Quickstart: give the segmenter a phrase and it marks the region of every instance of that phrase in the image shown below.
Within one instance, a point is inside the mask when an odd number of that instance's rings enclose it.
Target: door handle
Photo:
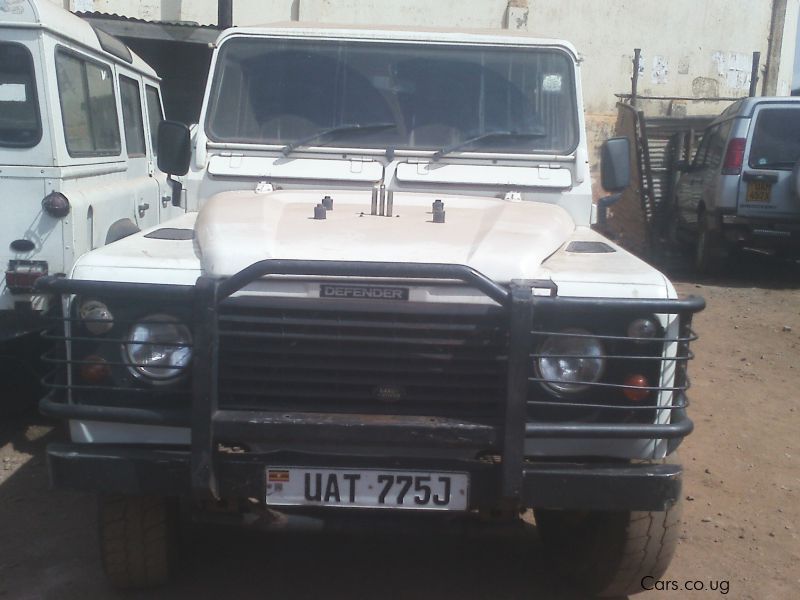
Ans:
[[[144,217],[146,212],[150,207],[149,203],[138,204],[138,209],[139,217],[142,218]]]

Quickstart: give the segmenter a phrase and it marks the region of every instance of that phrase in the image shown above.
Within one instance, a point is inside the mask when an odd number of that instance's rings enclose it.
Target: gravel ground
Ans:
[[[59,438],[59,431],[35,415],[0,422],[0,599],[189,598],[333,598],[382,598],[539,599],[571,597],[549,577],[534,526],[488,534],[477,531],[409,533],[402,522],[394,532],[363,534],[335,532],[268,535],[196,525],[187,532],[186,556],[173,585],[148,594],[116,594],[104,582],[97,553],[94,498],[88,494],[49,491],[43,452],[47,441]],[[738,599],[796,599],[800,581],[800,503],[799,436],[800,412],[800,269],[752,257],[743,262],[737,278],[701,281],[676,275],[680,292],[705,295],[709,308],[694,321],[701,339],[695,346],[691,415],[697,427],[681,449],[686,470],[683,527],[679,550],[664,580],[638,597],[655,599],[727,596]]]

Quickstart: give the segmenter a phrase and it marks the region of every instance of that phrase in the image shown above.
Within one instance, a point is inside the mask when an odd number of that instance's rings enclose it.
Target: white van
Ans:
[[[0,240],[0,258],[3,274],[0,283],[0,343],[40,329],[41,314],[47,310],[46,298],[31,294],[34,281],[44,274],[68,273],[79,255],[184,212],[172,204],[166,178],[155,167],[156,132],[163,113],[157,73],[118,40],[50,2],[33,0],[3,0],[0,4]]]

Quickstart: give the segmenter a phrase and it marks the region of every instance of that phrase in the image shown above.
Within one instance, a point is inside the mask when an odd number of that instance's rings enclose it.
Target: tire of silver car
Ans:
[[[171,576],[178,552],[179,513],[177,500],[160,497],[109,495],[101,495],[98,499],[100,549],[104,572],[113,586],[128,589],[153,587],[165,584]]]
[[[671,560],[678,542],[682,505],[680,501],[665,511],[635,512],[535,510],[536,526],[548,557],[556,571],[569,585],[579,587],[582,592],[595,597],[624,596],[644,591],[643,580],[651,578],[658,581],[665,572]]]
[[[718,231],[710,229],[705,212],[698,214],[697,233],[694,258],[694,265],[695,269],[699,274],[708,275],[716,274],[721,268],[722,243]]]

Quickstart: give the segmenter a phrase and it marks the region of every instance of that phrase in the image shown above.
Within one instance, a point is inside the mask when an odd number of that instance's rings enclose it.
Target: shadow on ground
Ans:
[[[787,289],[800,289],[800,261],[782,259],[752,251],[741,251],[731,258],[715,275],[698,275],[691,267],[691,261],[685,257],[675,257],[657,266],[674,282],[689,282],[704,285],[712,285],[736,288],[756,288],[780,290]]]

